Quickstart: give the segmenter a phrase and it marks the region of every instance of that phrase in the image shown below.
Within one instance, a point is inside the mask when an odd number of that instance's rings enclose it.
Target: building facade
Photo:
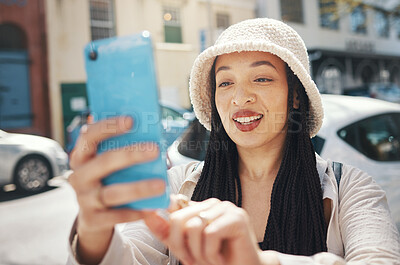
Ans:
[[[0,0],[0,129],[10,131],[34,134],[47,136],[51,136],[51,131],[50,114],[47,60],[46,37],[47,34],[44,17],[45,11],[44,0],[31,1],[23,0]]]
[[[374,83],[383,83],[392,82],[400,86],[400,5],[399,1],[376,1],[324,0],[270,0],[261,2],[265,5],[265,16],[280,19],[287,22],[301,35],[305,42],[309,52],[313,76],[321,92],[339,94]]]
[[[188,82],[192,64],[197,55],[214,42],[222,30],[234,23],[254,17],[272,17],[287,22],[302,36],[308,48],[312,74],[321,92],[339,93],[373,82],[393,82],[400,85],[400,16],[399,1],[387,0],[376,1],[366,0],[189,0],[30,0],[0,0],[0,71],[0,109],[0,128],[5,128],[6,120],[14,124],[13,130],[50,136],[60,142],[64,142],[66,127],[74,116],[86,110],[88,105],[86,93],[86,78],[83,55],[83,47],[93,40],[115,36],[123,36],[146,30],[150,31],[153,41],[161,99],[189,108]],[[9,56],[14,56],[12,60],[21,62],[17,76],[5,78],[1,76],[9,66]],[[17,85],[21,91],[7,89],[4,80],[11,84],[19,80],[26,85]],[[21,111],[16,111],[15,104],[19,104]],[[10,91],[17,91],[18,97],[12,95]]]
[[[147,30],[152,34],[160,94],[162,99],[190,109],[190,103],[188,91],[188,82],[191,68],[194,60],[199,53],[214,42],[219,33],[231,24],[255,16],[256,0],[98,0],[78,0],[60,1],[46,0],[46,16],[48,36],[49,71],[49,81],[51,104],[53,137],[62,143],[65,133],[65,129],[72,117],[85,109],[87,104],[85,87],[86,79],[83,56],[83,47],[92,40],[116,36],[122,36],[136,33]]]

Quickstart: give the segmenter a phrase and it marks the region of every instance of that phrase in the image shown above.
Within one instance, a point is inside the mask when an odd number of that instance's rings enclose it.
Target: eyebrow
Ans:
[[[271,66],[272,67],[276,70],[277,70],[276,68],[271,62],[267,61],[257,61],[255,62],[254,62],[249,66],[254,67],[255,67],[263,65]]]
[[[222,66],[220,67],[219,67],[215,73],[216,75],[219,71],[224,70],[230,70],[231,68],[227,66]]]
[[[262,65],[266,65],[271,67],[275,69],[276,70],[277,70],[276,68],[271,62],[267,61],[255,61],[257,62],[253,62],[250,66],[251,67],[257,67]],[[224,70],[230,70],[231,68],[227,66],[222,66],[220,67],[219,67],[215,73],[216,75],[219,71]]]

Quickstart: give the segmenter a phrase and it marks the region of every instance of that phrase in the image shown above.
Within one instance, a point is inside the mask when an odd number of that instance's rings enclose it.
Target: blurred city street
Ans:
[[[72,188],[64,180],[56,179],[53,187],[42,193],[25,197],[21,195],[16,191],[4,192],[0,191],[0,264],[5,265],[20,265],[24,264],[35,265],[40,265],[47,264],[52,265],[65,264],[67,259],[68,241],[68,237],[71,226],[76,216],[78,208]]]
[[[322,96],[324,115],[323,125],[311,140],[315,153],[324,159],[351,165],[368,173],[386,192],[392,216],[400,231],[400,0],[138,0],[0,0],[0,265],[57,265],[66,263],[68,254],[68,239],[71,226],[78,212],[76,195],[64,176],[68,172],[70,155],[84,126],[98,120],[95,109],[97,102],[109,100],[115,95],[129,106],[138,107],[120,92],[126,87],[126,95],[141,99],[134,90],[138,83],[121,86],[119,80],[137,80],[141,78],[154,81],[154,107],[163,132],[159,142],[164,146],[167,168],[195,161],[205,161],[210,134],[195,116],[189,93],[189,82],[194,59],[216,42],[222,32],[232,25],[247,19],[267,17],[285,22],[301,36],[308,53],[307,72]],[[114,60],[123,70],[115,67],[109,71],[112,80],[100,84],[116,86],[106,90],[91,85],[87,62],[105,58],[92,51],[93,46],[101,47],[101,43],[125,38],[130,36],[146,36],[150,50],[143,60],[126,56],[126,61],[137,61],[138,71],[121,64],[122,59]],[[139,77],[146,64],[151,65],[151,78]],[[147,85],[141,85],[145,95],[149,94]],[[110,91],[111,96],[105,98],[104,91]],[[283,59],[288,68],[292,67],[287,59]],[[119,100],[115,108],[122,108]],[[100,99],[91,98],[95,93]]]

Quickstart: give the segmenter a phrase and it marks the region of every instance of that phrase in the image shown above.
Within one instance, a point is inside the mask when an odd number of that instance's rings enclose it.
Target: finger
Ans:
[[[167,241],[166,241],[169,235],[169,222],[156,211],[154,212],[145,212],[144,215],[144,220],[146,224],[150,230],[159,240],[165,244],[166,244]]]
[[[95,210],[97,211],[81,211],[78,216],[79,227],[85,231],[88,232],[104,231],[106,229],[112,229],[115,224],[122,223],[131,222],[139,220],[144,217],[144,211],[135,211],[131,209],[106,209],[101,211]]]
[[[165,182],[161,179],[153,179],[149,180],[117,184],[105,186],[99,185],[95,188],[82,192],[80,192],[77,198],[79,204],[82,209],[96,209],[100,210],[126,204],[132,202],[145,199],[162,195],[165,190]]]
[[[170,216],[171,221],[173,220],[178,223],[179,222],[185,222],[189,219],[196,215],[197,215],[201,212],[211,208],[213,206],[221,202],[217,199],[215,198],[211,198],[200,202],[189,201],[189,206],[179,210],[171,213]],[[173,199],[177,198],[174,195]]]
[[[221,216],[230,209],[236,206],[229,202],[222,202],[213,205],[208,209],[201,212],[187,222],[186,227],[189,248],[193,257],[199,261],[199,264],[222,264],[222,257],[217,250],[220,248],[215,248],[215,255],[211,258],[205,258],[205,242],[203,238],[204,231],[205,227]]]
[[[114,172],[135,164],[143,163],[157,158],[159,154],[159,149],[157,145],[153,143],[140,143],[105,152],[97,156],[75,170],[73,174],[70,174],[69,181],[76,191],[86,188],[91,188],[98,185],[97,184],[102,178]]]
[[[125,204],[131,202],[145,199],[162,195],[165,191],[166,185],[165,181],[161,179],[154,179],[150,180],[140,181],[130,183],[116,184],[111,185],[103,187],[102,196],[102,201],[106,206],[111,207]]]
[[[257,242],[249,226],[249,220],[247,215],[243,209],[238,208],[229,211],[217,218],[204,229],[204,237],[203,241],[204,247],[204,257],[211,262],[215,260],[221,261],[222,256],[229,256],[233,253],[224,253],[224,247],[225,242],[234,242],[239,245],[241,249],[247,253],[250,257],[252,252],[256,253],[257,247]]]
[[[181,259],[187,260],[191,260],[193,259],[188,249],[185,244],[185,235],[184,226],[187,221],[191,218],[197,215],[202,211],[206,210],[211,207],[216,203],[221,202],[217,199],[213,198],[214,199],[209,199],[202,202],[195,203],[194,205],[190,206],[174,212],[170,214],[170,229],[169,236],[167,244],[169,245],[171,250],[175,255]]]
[[[221,217],[213,221],[218,223],[216,227],[213,223],[210,224],[211,228],[206,227],[203,234],[203,250],[204,256],[206,260],[212,262],[219,265],[225,263],[222,253],[223,249],[223,241],[227,238],[223,238],[225,234],[218,230],[224,228],[224,232],[231,228],[231,220],[228,219],[229,222],[225,223],[223,221],[227,219],[225,214],[225,218],[221,216]],[[224,226],[218,224],[222,222]]]
[[[167,210],[171,213],[182,209],[195,204],[199,202],[197,202],[191,201],[188,197],[182,194],[172,194],[170,197],[170,204]]]
[[[97,188],[93,188],[84,192],[81,192],[77,193],[77,199],[80,209],[80,210],[85,211],[93,212],[99,210],[103,210],[106,208],[102,200],[101,195],[101,191],[102,185],[98,184]]]
[[[97,150],[97,146],[101,141],[111,137],[119,135],[129,131],[133,124],[132,118],[128,116],[121,116],[119,117],[114,117],[91,124],[89,124],[82,126],[81,131],[75,146],[71,153],[70,166],[73,170],[78,167],[94,156]]]
[[[203,211],[198,215],[205,223],[209,224],[229,210],[229,209],[233,207],[237,207],[233,205],[233,204],[227,201],[225,201],[214,205],[205,211]]]
[[[196,261],[197,262],[195,263],[200,265],[204,264],[202,261],[204,257],[203,252],[202,236],[203,230],[206,227],[207,223],[205,223],[202,219],[197,216],[194,216],[194,217],[188,220],[185,225],[185,232],[187,240],[188,250],[189,248],[190,253]]]

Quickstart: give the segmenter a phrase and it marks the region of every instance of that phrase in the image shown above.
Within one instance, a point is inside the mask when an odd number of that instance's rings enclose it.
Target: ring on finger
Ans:
[[[102,197],[103,193],[102,191],[103,191],[102,187],[103,189],[102,185],[99,185],[98,189],[97,190],[97,200],[100,206],[100,208],[108,208],[106,204],[104,203],[103,196]]]
[[[204,224],[208,225],[212,222],[211,218],[209,218],[205,212],[200,212],[197,216],[199,217]]]

